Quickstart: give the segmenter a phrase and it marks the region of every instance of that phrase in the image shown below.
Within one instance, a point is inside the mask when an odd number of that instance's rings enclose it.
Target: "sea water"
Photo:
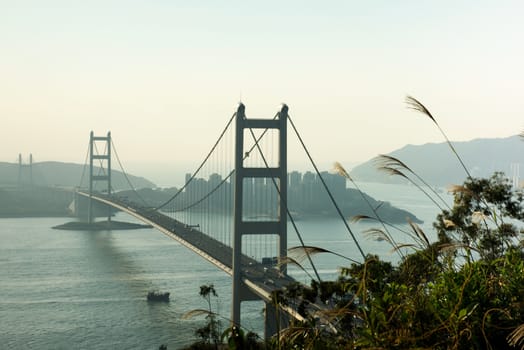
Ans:
[[[52,230],[53,226],[64,223],[68,218],[18,218],[14,219],[0,219],[0,349],[157,349],[163,343],[170,349],[177,349],[198,339],[193,332],[205,323],[204,317],[184,318],[184,314],[191,310],[207,308],[207,303],[199,294],[199,286],[213,283],[219,297],[213,300],[213,311],[220,313],[225,327],[230,313],[231,281],[230,277],[168,237],[153,229],[91,232]],[[324,248],[356,260],[363,260],[350,234],[342,221],[333,219],[317,219],[299,218],[297,224],[305,244]],[[439,209],[414,187],[395,185],[362,184],[362,189],[374,197],[410,211],[425,222],[422,226],[429,236],[435,238],[430,226]],[[365,253],[377,254],[386,260],[397,261],[398,256],[390,252],[391,248],[386,242],[375,241],[363,236],[363,231],[372,227],[381,227],[376,223],[350,224],[350,228]],[[330,254],[324,254],[312,258],[323,279],[336,278],[339,267],[351,265],[349,260]],[[263,303],[246,303],[242,307],[242,326],[262,334],[263,324]],[[171,292],[171,303],[151,303],[146,300],[147,291],[156,290]],[[309,276],[298,269],[290,267],[290,273],[301,282],[309,283]],[[288,230],[289,247],[300,245],[292,226]],[[409,238],[401,233],[394,233],[397,242],[409,242]],[[137,222],[120,212],[115,220]],[[313,273],[305,261],[304,267]]]

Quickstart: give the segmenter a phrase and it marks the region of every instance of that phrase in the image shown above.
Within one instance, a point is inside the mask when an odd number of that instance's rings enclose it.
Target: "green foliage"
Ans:
[[[213,312],[212,307],[211,297],[219,298],[213,284],[200,286],[199,295],[203,297],[206,301],[208,306],[208,310],[202,309],[195,309],[185,313],[183,318],[190,318],[201,315],[206,315],[206,323],[201,327],[195,330],[195,334],[201,339],[185,349],[225,349],[238,350],[242,349],[249,350],[257,350],[265,348],[264,343],[261,343],[257,334],[250,331],[246,333],[240,328],[236,326],[231,326],[221,333],[222,323],[219,318],[220,316],[217,312]],[[223,340],[227,340],[226,344]]]
[[[408,247],[413,249],[412,253],[403,255],[399,264],[395,266],[372,255],[367,256],[365,262],[341,269],[339,280],[319,283],[313,281],[311,287],[292,286],[275,300],[281,303],[294,303],[302,306],[303,315],[308,315],[305,322],[295,323],[280,333],[279,348],[328,349],[353,348],[364,349],[515,349],[508,344],[523,344],[524,334],[524,248],[518,227],[524,217],[521,192],[513,190],[502,174],[497,173],[489,179],[469,179],[462,185],[454,188],[454,206],[440,213],[434,226],[438,234],[438,241],[430,243],[420,228],[412,225],[414,244],[399,245],[393,248]],[[305,312],[312,303],[327,306],[323,309],[312,314]]]
[[[227,339],[228,349],[233,350],[255,350],[264,349],[264,344],[258,341],[258,336],[256,333],[250,332],[245,333],[240,327],[232,326],[225,330],[222,335],[222,340]]]
[[[198,328],[195,332],[196,335],[200,337],[203,343],[208,344],[213,343],[217,349],[220,342],[220,334],[221,322],[217,317],[216,313],[212,311],[211,298],[213,296],[218,298],[218,294],[217,294],[213,284],[199,286],[200,290],[199,294],[207,301],[208,307],[208,312],[206,316],[207,323],[202,327]]]
[[[507,248],[513,244],[518,237],[518,229],[507,219],[520,220],[524,219],[524,211],[522,205],[523,195],[521,191],[512,191],[508,180],[500,173],[496,173],[489,179],[467,179],[463,186],[456,186],[452,189],[455,195],[454,206],[450,211],[443,211],[438,217],[434,225],[441,241],[457,238],[462,244],[470,246],[474,250],[484,259],[491,260],[502,256]]]

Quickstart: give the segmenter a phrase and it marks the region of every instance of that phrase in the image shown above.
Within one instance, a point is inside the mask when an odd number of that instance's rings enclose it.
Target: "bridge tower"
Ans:
[[[109,196],[111,193],[111,134],[109,131],[106,136],[94,136],[93,130],[90,134],[89,153],[90,164],[89,179],[89,191],[88,214],[88,222],[92,224],[94,216],[92,196],[94,191],[94,184],[98,181],[105,181],[107,185],[106,191]],[[107,172],[103,174],[94,175],[94,161],[96,160],[100,161],[103,168],[104,163],[105,161]],[[97,142],[105,143],[104,148],[104,153],[102,154],[95,153],[96,145]],[[108,221],[111,221],[111,208],[108,206]]]
[[[247,119],[245,113],[245,106],[240,102],[236,115],[236,140],[235,144],[234,217],[233,258],[232,323],[240,326],[241,310],[241,301],[259,300],[245,285],[242,280],[242,237],[249,235],[278,235],[276,251],[279,259],[287,255],[287,212],[286,208],[287,192],[287,129],[288,107],[284,104],[275,119]],[[265,179],[272,187],[275,182],[278,188],[278,206],[276,220],[268,221],[246,220],[244,213],[244,199],[252,199],[244,195],[244,188],[246,183],[255,179]],[[273,167],[247,167],[244,163],[246,152],[244,138],[247,129],[249,137],[252,129],[259,129],[278,130],[278,165]],[[277,313],[273,305],[266,302],[265,325],[266,338],[276,333],[276,317]],[[281,273],[286,273],[286,267],[283,265],[279,267]]]
[[[22,158],[22,154],[19,154],[18,159],[18,186],[21,187],[24,182],[24,174],[23,176],[24,170],[22,170],[26,167],[29,167],[29,178],[28,182],[30,186],[33,186],[33,157],[31,153],[29,156],[29,164],[27,165],[23,163]]]

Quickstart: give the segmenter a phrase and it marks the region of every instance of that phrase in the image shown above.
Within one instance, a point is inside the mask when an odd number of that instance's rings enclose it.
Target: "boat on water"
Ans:
[[[147,295],[147,300],[150,301],[156,301],[169,302],[170,298],[170,293],[168,292],[153,291],[149,291]]]

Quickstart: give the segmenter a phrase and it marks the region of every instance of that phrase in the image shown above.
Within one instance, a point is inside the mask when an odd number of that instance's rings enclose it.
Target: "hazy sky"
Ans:
[[[452,140],[468,140],[481,137],[504,137],[520,133],[524,126],[524,3],[520,1],[251,1],[73,1],[47,1],[0,0],[0,161],[16,162],[18,153],[33,155],[37,161],[52,160],[83,163],[90,130],[103,135],[110,129],[124,164],[196,164],[202,159],[235,109],[240,97],[245,104],[248,117],[273,117],[282,101],[289,105],[290,113],[314,156],[321,163],[362,161],[405,145],[442,141],[442,137],[429,120],[407,109],[404,103],[405,94],[410,94],[421,100],[434,114]]]

